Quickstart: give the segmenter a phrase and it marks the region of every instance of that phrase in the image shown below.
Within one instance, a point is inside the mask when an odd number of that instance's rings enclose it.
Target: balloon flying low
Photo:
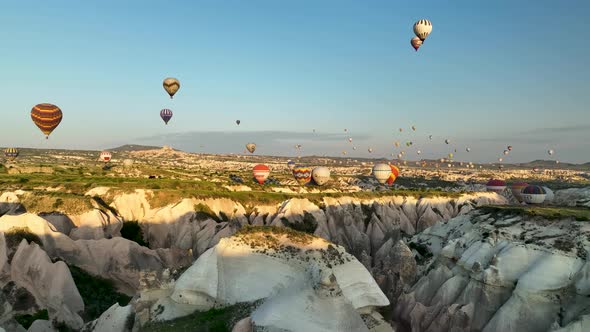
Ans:
[[[246,143],[246,148],[250,153],[254,153],[254,152],[256,149],[256,144],[252,143],[248,143],[247,145]]]
[[[46,135],[46,139],[48,139],[49,135],[57,128],[62,120],[63,116],[62,112],[60,108],[52,104],[46,103],[42,103],[34,106],[31,111],[31,116],[32,120],[42,132]]]
[[[253,168],[253,175],[257,182],[262,185],[266,180],[269,176],[270,172],[270,168],[266,165],[261,164],[257,165]]]

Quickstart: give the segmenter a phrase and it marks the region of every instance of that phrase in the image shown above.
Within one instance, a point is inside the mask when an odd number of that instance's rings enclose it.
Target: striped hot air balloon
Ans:
[[[163,86],[166,91],[170,96],[171,100],[175,94],[179,89],[180,87],[180,83],[177,79],[173,78],[165,78],[163,82]]]
[[[6,158],[10,161],[13,161],[18,157],[19,153],[18,149],[14,148],[8,148],[4,150],[4,154]]]
[[[110,161],[112,157],[112,154],[108,151],[103,151],[100,153],[99,160],[104,162],[106,163]]]
[[[33,121],[41,131],[45,134],[47,139],[54,129],[56,129],[62,120],[63,116],[62,112],[60,108],[52,104],[46,103],[42,103],[34,106],[31,111],[31,117]]]
[[[546,197],[546,191],[540,186],[533,185],[529,185],[522,190],[521,194],[524,201],[528,204],[540,204],[544,202]]]
[[[257,164],[253,169],[253,174],[254,178],[258,181],[258,183],[262,185],[266,180],[269,176],[270,172],[270,168],[266,165],[262,164]]]
[[[389,164],[391,171],[391,175],[390,173],[389,177],[386,182],[387,182],[387,184],[391,186],[395,181],[399,175],[399,170],[395,165]]]
[[[514,183],[510,186],[512,193],[518,201],[522,202],[523,200],[522,194],[522,190],[528,186],[529,186],[529,184],[525,182],[517,182],[515,183]]]
[[[312,177],[312,170],[306,166],[296,165],[293,169],[293,174],[297,182],[301,185],[305,185],[309,183],[311,181]]]
[[[432,29],[432,24],[429,20],[425,19],[421,19],[416,22],[415,23],[413,27],[414,32],[417,37],[423,42],[428,36],[431,33]]]
[[[167,125],[171,118],[172,118],[173,114],[172,110],[168,109],[162,109],[160,112],[160,116],[165,123]]]
[[[486,184],[486,188],[489,192],[490,191],[498,193],[502,193],[506,188],[506,182],[502,180],[496,179],[492,179]]]

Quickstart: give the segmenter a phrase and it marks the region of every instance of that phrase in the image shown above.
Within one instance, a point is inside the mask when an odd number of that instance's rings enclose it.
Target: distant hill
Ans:
[[[116,148],[110,149],[108,150],[111,151],[115,151],[119,152],[124,151],[140,151],[151,150],[160,149],[163,147],[155,146],[135,145],[131,144],[127,144]]]

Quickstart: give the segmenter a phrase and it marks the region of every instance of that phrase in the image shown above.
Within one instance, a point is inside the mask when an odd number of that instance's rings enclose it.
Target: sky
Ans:
[[[168,145],[188,152],[243,153],[245,143],[256,142],[258,155],[297,155],[294,144],[302,144],[302,155],[340,155],[345,150],[350,157],[390,157],[400,151],[392,143],[412,141],[414,146],[405,148],[407,159],[440,158],[457,149],[454,159],[478,162],[494,162],[509,144],[514,149],[504,162],[521,162],[550,158],[546,150],[556,150],[551,159],[575,163],[590,162],[590,44],[586,42],[590,4],[588,0],[404,1],[299,0],[201,1],[106,0],[98,1],[33,0],[3,2],[0,8],[0,101],[0,146],[48,148],[108,149],[124,144]],[[65,116],[48,141],[30,119],[30,108],[43,101],[60,106]],[[430,19],[434,30],[417,53],[411,48],[412,24],[419,19]],[[172,101],[161,86],[165,77],[177,77],[182,85]],[[174,115],[167,127],[158,115],[161,108],[173,109]]]

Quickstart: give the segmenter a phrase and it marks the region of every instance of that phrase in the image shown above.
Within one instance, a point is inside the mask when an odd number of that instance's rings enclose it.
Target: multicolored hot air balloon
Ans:
[[[47,139],[54,129],[56,129],[62,120],[63,116],[62,112],[60,108],[52,104],[46,103],[42,103],[34,106],[31,111],[31,117],[33,121],[41,131],[45,134]]]
[[[385,184],[392,172],[392,171],[391,167],[387,164],[379,163],[380,164],[375,164],[372,170],[372,173],[375,178],[380,184]]]
[[[165,123],[167,125],[171,118],[172,118],[173,114],[172,110],[168,109],[162,109],[160,112],[160,116]]]
[[[180,82],[175,78],[165,78],[163,82],[163,86],[166,91],[170,96],[171,100],[175,94],[176,94],[180,87]]]
[[[270,172],[270,168],[267,165],[259,164],[253,167],[253,174],[254,178],[258,181],[259,184],[263,185],[266,180],[269,176]]]
[[[311,181],[312,177],[312,170],[306,166],[296,165],[293,169],[293,175],[296,181],[301,185],[305,185],[309,183]]]
[[[389,164],[391,171],[391,173],[386,181],[389,186],[393,185],[393,184],[399,175],[399,170],[395,165]]]
[[[540,204],[544,202],[546,197],[546,193],[544,189],[540,186],[533,185],[529,185],[523,189],[521,194],[524,201],[528,204]]]
[[[14,148],[7,148],[4,150],[4,154],[6,158],[10,161],[13,161],[18,157],[19,153],[18,149]]]
[[[328,182],[330,179],[330,171],[331,170],[326,167],[317,167],[313,169],[312,173],[312,177],[314,181],[317,185],[321,186]]]
[[[112,154],[108,151],[103,151],[100,153],[99,160],[104,162],[106,163],[110,161],[112,157]]]
[[[254,143],[248,143],[247,145],[246,143],[246,148],[250,153],[254,153],[256,149],[256,144]]]
[[[418,21],[413,25],[413,30],[416,36],[423,42],[428,36],[431,33],[432,29],[432,24],[429,20],[425,19],[422,19]]]
[[[505,181],[496,179],[490,179],[486,185],[486,190],[494,192],[499,193],[503,192],[506,188],[506,184]]]

